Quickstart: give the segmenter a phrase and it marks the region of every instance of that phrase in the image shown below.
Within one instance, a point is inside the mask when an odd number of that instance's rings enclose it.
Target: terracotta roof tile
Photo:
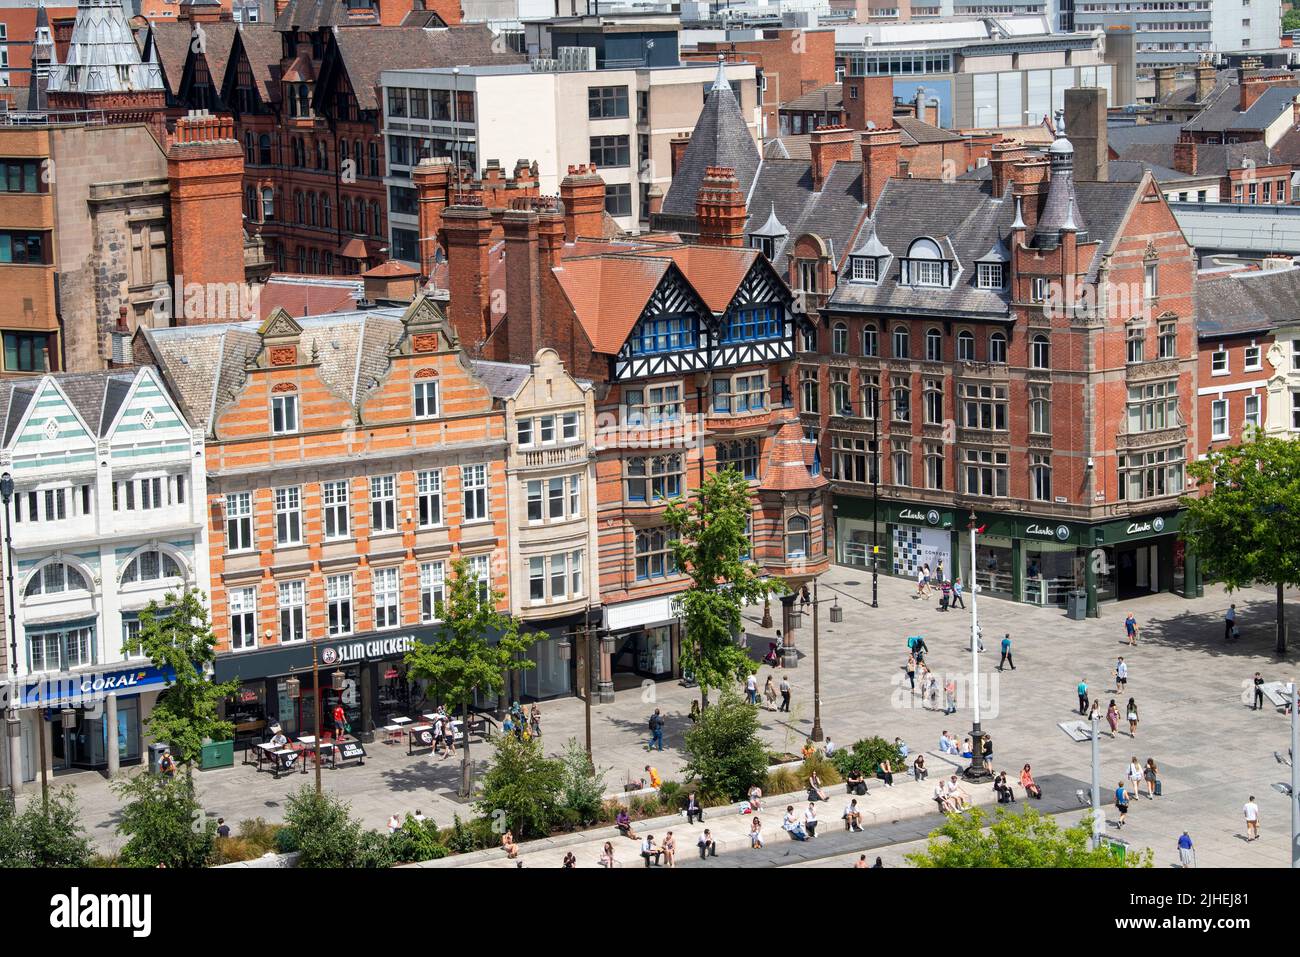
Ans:
[[[614,354],[622,347],[654,290],[668,268],[667,259],[611,256],[567,261],[553,272],[597,353]]]
[[[258,321],[265,320],[276,307],[283,307],[291,316],[298,317],[354,310],[362,293],[362,283],[354,281],[337,279],[313,281],[308,278],[294,278],[271,276],[262,288],[258,304]]]
[[[828,485],[827,479],[820,475],[814,476],[811,471],[812,444],[804,441],[802,426],[797,417],[791,416],[783,421],[770,446],[767,474],[759,488],[764,491],[814,491]]]
[[[757,250],[746,248],[690,245],[660,249],[648,248],[638,253],[639,256],[671,258],[686,277],[688,281],[715,314],[724,312],[734,297],[742,281],[759,254]]]

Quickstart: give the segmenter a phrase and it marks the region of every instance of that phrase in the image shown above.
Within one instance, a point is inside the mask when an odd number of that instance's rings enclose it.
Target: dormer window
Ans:
[[[851,281],[858,282],[876,282],[878,277],[877,270],[877,262],[874,258],[866,257],[854,257],[851,261]]]
[[[770,262],[774,257],[774,240],[770,237],[754,235],[750,237],[751,243],[751,247],[761,252]]]
[[[991,263],[983,262],[977,264],[977,287],[981,289],[1002,289],[1004,285],[1004,266],[1000,263]]]
[[[951,261],[944,258],[937,243],[927,238],[922,238],[913,242],[906,257],[901,260],[901,280],[902,285],[933,287],[948,287],[951,283]]]

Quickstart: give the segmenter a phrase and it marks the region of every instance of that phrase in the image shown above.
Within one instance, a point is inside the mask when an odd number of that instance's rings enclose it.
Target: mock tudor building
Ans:
[[[1195,562],[1177,541],[1186,457],[1195,453],[1196,339],[1193,312],[1194,257],[1151,175],[1134,182],[1099,182],[1097,158],[1088,153],[1075,176],[1075,146],[1061,133],[1043,159],[1032,159],[1015,143],[994,146],[989,177],[953,181],[905,179],[887,157],[863,172],[884,188],[867,190],[869,213],[827,302],[814,351],[800,357],[800,408],[808,433],[818,435],[834,493],[837,561],[911,577],[925,564],[974,580],[987,592],[1036,603],[1063,604],[1070,592],[1083,588],[1091,615],[1099,602],[1170,589],[1194,596],[1200,587]],[[973,571],[964,531],[972,521],[982,528]],[[862,133],[864,150],[887,131]]]
[[[274,720],[290,733],[314,726],[313,709],[342,702],[350,722],[364,738],[386,715],[419,707],[423,691],[407,677],[402,657],[415,641],[434,640],[436,607],[456,560],[463,559],[482,585],[511,595],[512,564],[508,560],[505,414],[492,385],[473,370],[437,299],[421,296],[403,310],[387,307],[295,319],[280,309],[263,321],[147,330],[135,340],[139,361],[156,361],[190,421],[206,437],[209,474],[204,519],[211,531],[211,614],[218,645],[215,679],[239,678],[240,690],[226,711],[242,733],[257,734]],[[319,699],[309,675],[314,642],[328,671],[344,672],[342,693],[326,680]],[[305,667],[300,698],[290,699],[285,679]]]
[[[5,508],[14,547],[5,561],[6,587],[15,596],[14,629],[8,636],[12,703],[18,710],[18,739],[9,738],[9,780],[28,783],[40,775],[38,735],[43,735],[50,768],[95,768],[112,773],[143,758],[147,743],[143,725],[168,678],[142,656],[129,651],[126,644],[139,627],[139,614],[150,602],[187,587],[209,590],[203,433],[190,427],[155,369],[144,367],[131,371],[52,375],[0,382],[1,470],[13,479],[14,491]],[[71,709],[72,727],[65,729],[60,710]]]

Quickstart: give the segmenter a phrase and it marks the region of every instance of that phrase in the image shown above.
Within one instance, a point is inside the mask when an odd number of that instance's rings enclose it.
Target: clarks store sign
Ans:
[[[322,664],[331,665],[352,662],[383,659],[407,652],[415,646],[416,640],[412,635],[396,637],[371,639],[367,641],[359,641],[341,645],[326,646],[321,649],[320,658]]]
[[[1131,523],[1127,526],[1126,533],[1130,535],[1150,533],[1159,533],[1163,531],[1165,526],[1164,518],[1157,517],[1150,521],[1144,521]]]

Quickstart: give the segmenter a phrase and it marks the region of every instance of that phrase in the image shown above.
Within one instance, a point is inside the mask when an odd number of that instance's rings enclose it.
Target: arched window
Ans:
[[[1049,339],[1044,335],[1040,334],[1033,337],[1031,344],[1031,367],[1038,369],[1046,369],[1050,367],[1050,352]]]
[[[326,228],[331,228],[331,209],[330,200],[328,194],[322,193],[320,197],[321,211],[321,225]]]
[[[259,165],[272,165],[271,137],[267,134],[262,134],[258,139],[258,161]]]
[[[254,136],[251,130],[245,132],[245,160],[248,165],[253,165],[255,161],[255,144]]]
[[[297,89],[298,115],[303,116],[310,116],[310,103],[309,88],[306,83],[299,83]]]
[[[838,322],[833,326],[832,335],[832,352],[839,355],[847,354],[848,332],[848,328],[846,324],[842,322]]]
[[[274,193],[271,187],[264,187],[261,191],[262,221],[273,221],[275,217]]]
[[[362,200],[358,198],[355,202],[355,226],[358,233],[365,235],[369,232],[366,219],[366,203]]]
[[[305,222],[304,207],[304,198],[301,191],[295,191],[294,199],[295,203],[296,222],[301,224]]]
[[[252,186],[247,186],[245,192],[246,213],[249,220],[254,221],[258,220],[258,213],[259,207],[256,189]]]
[[[808,518],[800,515],[795,515],[788,518],[786,530],[786,552],[787,560],[803,559],[808,557],[810,540]]]
[[[312,225],[317,225],[317,203],[316,194],[312,193],[307,195],[308,223]]]
[[[932,362],[938,362],[942,361],[942,333],[936,328],[927,329],[925,340],[926,360]]]
[[[348,198],[342,197],[340,200],[340,211],[341,227],[344,232],[351,232],[353,223],[352,210],[352,204]]]
[[[380,205],[377,200],[371,202],[370,209],[371,235],[378,235],[382,234]]]
[[[910,354],[910,335],[907,327],[901,325],[895,327],[892,334],[893,358],[909,358]]]
[[[368,144],[369,164],[369,174],[373,177],[377,177],[381,175],[379,167],[378,150],[377,142],[372,141]]]
[[[957,335],[957,357],[959,361],[975,361],[975,341],[974,337],[970,332],[962,331]]]
[[[182,573],[176,561],[166,553],[156,550],[149,550],[139,554],[126,566],[121,579],[123,584],[182,577]]]
[[[864,326],[862,334],[862,355],[868,357],[879,357],[879,331],[874,323],[869,323]]]
[[[919,238],[911,244],[904,264],[905,276],[903,280],[905,284],[920,286],[942,286],[947,284],[947,264],[937,243],[927,238]]]
[[[24,598],[46,594],[54,594],[76,590],[89,591],[89,585],[83,574],[73,567],[62,563],[53,562],[44,566],[30,578],[24,590]]]
[[[990,334],[989,343],[989,362],[994,363],[1005,364],[1007,360],[1007,340],[1005,334],[998,332]]]
[[[362,160],[363,145],[362,140],[358,139],[353,142],[353,156],[356,176],[363,175],[364,171]]]

